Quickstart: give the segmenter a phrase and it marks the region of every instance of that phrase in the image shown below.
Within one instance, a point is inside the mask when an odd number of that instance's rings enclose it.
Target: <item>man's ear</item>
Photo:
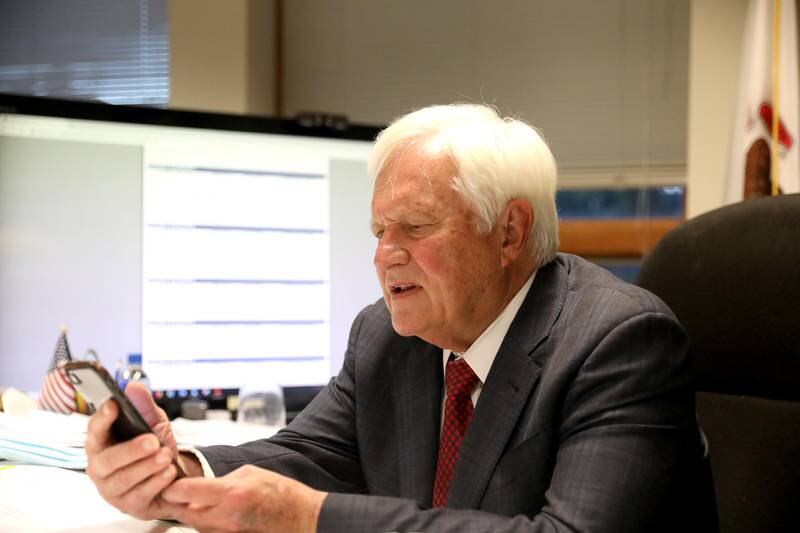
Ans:
[[[509,201],[501,214],[499,223],[503,229],[503,238],[501,250],[501,266],[506,267],[520,257],[528,254],[527,245],[535,215],[531,206],[526,200],[517,198]]]

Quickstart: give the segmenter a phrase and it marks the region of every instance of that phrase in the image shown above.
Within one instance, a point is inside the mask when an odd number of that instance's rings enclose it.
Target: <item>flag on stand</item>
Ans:
[[[798,154],[798,75],[797,28],[795,0],[749,0],[743,39],[738,98],[734,121],[726,188],[725,203],[733,203],[753,197],[796,192],[800,191],[800,158]]]
[[[62,326],[51,363],[41,385],[38,401],[40,408],[51,411],[66,413],[75,412],[78,408],[75,388],[69,380],[64,371],[64,365],[72,359],[66,335],[66,327]]]

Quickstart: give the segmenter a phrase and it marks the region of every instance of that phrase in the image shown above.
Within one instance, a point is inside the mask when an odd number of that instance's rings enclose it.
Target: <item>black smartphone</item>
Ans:
[[[73,361],[66,364],[64,368],[69,380],[86,400],[93,410],[98,409],[108,398],[113,398],[119,407],[119,413],[111,428],[112,435],[116,441],[120,442],[128,440],[142,434],[153,432],[137,410],[104,367],[98,363],[90,361]],[[179,478],[185,475],[178,462],[174,461]]]

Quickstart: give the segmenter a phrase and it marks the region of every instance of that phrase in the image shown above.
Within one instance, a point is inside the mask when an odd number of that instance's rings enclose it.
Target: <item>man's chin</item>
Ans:
[[[394,330],[398,335],[406,337],[415,336],[419,334],[419,327],[409,322],[393,315],[392,316],[392,325]]]

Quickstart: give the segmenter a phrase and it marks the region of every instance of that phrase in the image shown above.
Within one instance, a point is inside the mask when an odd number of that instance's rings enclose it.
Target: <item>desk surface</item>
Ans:
[[[121,513],[102,499],[91,481],[83,472],[55,467],[16,463],[0,459],[0,533],[89,532],[167,533],[194,532],[192,528],[162,521],[141,521]],[[173,429],[179,442],[186,445],[200,446],[210,444],[235,444],[271,436],[280,428],[211,420],[203,421],[191,421],[180,419],[173,422]],[[35,413],[19,419],[11,418],[7,415],[0,417],[5,433],[27,441],[34,447],[52,439],[54,422],[67,424],[56,432],[60,437],[81,442],[85,439],[86,417],[76,415],[69,417],[52,413]],[[59,441],[59,445],[71,444]]]
[[[165,533],[196,532],[192,528],[163,521],[141,521],[126,515],[111,506],[102,499],[87,476],[82,473],[54,467],[12,464],[0,461],[0,533],[87,532]]]

